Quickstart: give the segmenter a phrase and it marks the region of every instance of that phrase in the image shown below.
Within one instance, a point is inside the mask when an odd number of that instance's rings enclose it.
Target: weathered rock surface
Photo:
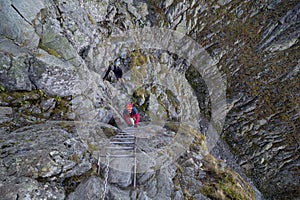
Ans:
[[[141,149],[148,155],[156,157],[160,163],[168,163],[164,169],[151,160],[142,160],[147,164],[138,167],[147,171],[138,177],[141,188],[133,192],[129,190],[130,174],[111,176],[107,196],[111,199],[154,199],[158,196],[162,199],[199,199],[214,198],[253,199],[249,185],[240,177],[224,167],[225,163],[209,156],[209,151],[199,147],[203,143],[191,142],[177,155],[177,148],[169,150],[177,156],[163,152],[164,148],[170,141],[170,135],[184,142],[185,137],[178,137],[178,130],[165,125],[166,121],[188,123],[193,129],[206,135],[209,149],[219,157],[226,158],[212,141],[220,136],[211,134],[219,131],[245,173],[268,199],[296,199],[299,195],[299,112],[299,2],[295,0],[287,1],[245,1],[221,0],[214,2],[188,0],[148,1],[65,1],[29,0],[22,2],[15,0],[0,1],[0,86],[1,178],[0,189],[5,199],[66,199],[93,199],[102,197],[104,181],[96,172],[99,147],[120,130],[108,124],[124,129],[122,113],[125,102],[134,101],[139,109],[142,122],[152,125],[144,130],[153,134],[153,138],[140,138]],[[189,37],[203,46],[212,58],[198,65],[205,65],[203,74],[198,72],[194,61],[199,49],[188,49],[191,45],[181,45],[185,52],[190,52],[185,59],[166,49],[155,49],[156,45],[141,41],[132,48],[130,37],[120,41],[121,35],[131,29],[157,27],[174,30]],[[112,77],[110,82],[101,80],[104,72],[114,60],[119,60],[124,70],[125,89]],[[227,81],[226,100],[220,92],[222,87],[217,81],[212,90],[208,81],[217,77]],[[115,179],[126,183],[120,188],[112,185]],[[80,122],[46,122],[54,120],[76,120]],[[169,41],[169,35],[158,31],[165,39]],[[223,129],[222,120],[229,110]],[[164,125],[169,129],[164,137]],[[160,149],[164,154],[157,153],[154,149]],[[245,191],[238,196],[235,191]],[[229,109],[223,110],[224,103]],[[164,40],[159,41],[163,47]],[[261,198],[258,192],[256,199]],[[233,163],[232,159],[226,163]]]
[[[1,184],[0,190],[4,194],[3,199],[25,198],[34,199],[93,199],[102,197],[105,186],[107,190],[105,194],[108,199],[120,198],[125,199],[141,199],[145,194],[149,198],[172,199],[176,197],[182,199],[183,195],[198,196],[204,196],[199,189],[207,184],[202,182],[210,170],[215,171],[217,181],[223,181],[219,176],[229,175],[234,180],[248,187],[232,188],[230,184],[224,183],[224,187],[229,187],[247,199],[253,198],[249,184],[241,179],[236,173],[224,168],[211,168],[220,161],[210,158],[206,160],[207,153],[204,142],[204,137],[188,128],[184,128],[175,135],[169,135],[168,129],[152,125],[147,125],[143,127],[125,130],[137,136],[137,169],[138,174],[137,179],[139,188],[132,194],[132,171],[128,177],[131,184],[120,187],[126,176],[112,172],[106,183],[99,177],[98,169],[101,175],[105,174],[106,163],[104,159],[99,165],[98,156],[104,152],[104,146],[108,145],[109,138],[121,131],[111,126],[103,123],[95,125],[90,123],[61,121],[57,122],[53,121],[45,123],[23,127],[8,134],[1,133],[1,176],[0,174]],[[187,146],[177,156],[172,149],[178,145],[180,141],[193,146],[197,149],[191,149]],[[115,164],[111,162],[109,167],[116,172],[124,169]],[[176,161],[179,155],[183,155],[178,163]],[[119,180],[117,188],[115,181],[117,177]],[[198,177],[194,175],[199,173],[203,175]],[[186,184],[191,184],[188,189]],[[84,126],[85,132],[81,131]],[[190,138],[185,140],[181,138]]]

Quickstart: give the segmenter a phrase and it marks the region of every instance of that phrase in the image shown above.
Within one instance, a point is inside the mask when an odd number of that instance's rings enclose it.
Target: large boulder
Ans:
[[[13,41],[18,45],[24,47],[29,47],[33,48],[37,47],[40,39],[38,35],[36,34],[34,24],[38,14],[42,9],[46,7],[43,1],[38,1],[30,0],[26,1],[12,0],[6,1],[0,1],[1,14],[0,12],[1,21],[0,34]]]

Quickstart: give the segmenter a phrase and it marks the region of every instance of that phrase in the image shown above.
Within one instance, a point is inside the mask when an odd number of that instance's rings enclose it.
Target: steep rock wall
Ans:
[[[115,97],[119,97],[123,100],[128,100],[133,96],[125,95],[117,89],[101,81],[101,75],[110,63],[103,61],[103,52],[99,51],[104,40],[114,34],[133,28],[157,26],[172,29],[189,36],[201,44],[210,54],[217,64],[218,68],[227,79],[227,105],[231,109],[227,117],[222,136],[229,145],[247,175],[251,177],[261,191],[272,199],[294,198],[298,195],[299,179],[299,45],[299,3],[295,1],[219,1],[215,2],[197,1],[101,1],[30,1],[22,2],[10,0],[1,2],[1,57],[0,74],[1,90],[26,90],[41,89],[49,95],[63,97],[72,96],[71,104],[74,112],[68,114],[67,119],[97,119],[106,123],[110,122],[114,115],[114,121],[121,121],[118,111],[122,106]],[[191,69],[185,74],[194,91],[198,92],[196,95],[201,116],[210,117],[210,100],[203,79],[194,77]],[[159,104],[157,91],[150,90],[144,94],[154,97],[150,102],[158,104],[163,107],[162,115],[174,111],[176,106],[172,105],[172,97],[185,93],[176,93],[174,89],[171,94],[163,89],[163,93],[167,103]],[[130,67],[150,66],[149,61],[153,52],[141,56],[134,53],[123,56],[124,65],[129,71]],[[141,102],[143,96],[140,92],[135,97]],[[193,114],[198,121],[198,107]],[[175,61],[178,66],[185,61]],[[3,100],[3,106],[11,105]],[[199,128],[205,132],[205,124]],[[145,111],[145,119],[149,117]],[[178,113],[174,112],[171,118]],[[192,94],[190,89],[187,94]]]

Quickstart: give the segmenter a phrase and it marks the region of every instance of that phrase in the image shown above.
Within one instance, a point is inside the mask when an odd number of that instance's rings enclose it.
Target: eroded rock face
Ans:
[[[266,197],[273,199],[295,198],[298,194],[299,180],[299,66],[299,1],[253,1],[238,2],[230,0],[217,1],[213,3],[204,1],[117,1],[31,1],[21,2],[10,0],[0,2],[1,15],[0,42],[0,75],[1,107],[1,143],[3,153],[1,159],[1,190],[5,191],[7,199],[16,198],[40,198],[74,199],[77,194],[87,191],[81,199],[100,197],[99,187],[103,185],[103,180],[98,177],[84,178],[94,175],[93,148],[106,133],[78,124],[72,125],[77,131],[67,130],[60,125],[50,124],[21,127],[51,120],[73,120],[109,123],[123,129],[122,112],[125,102],[134,101],[140,111],[142,121],[149,123],[153,122],[162,127],[165,121],[188,122],[195,130],[203,132],[210,139],[207,129],[207,122],[213,117],[211,99],[220,99],[219,94],[209,91],[204,80],[186,60],[176,57],[176,53],[163,50],[143,49],[130,49],[124,54],[120,50],[128,44],[114,41],[115,36],[134,28],[155,27],[167,28],[188,36],[202,45],[212,58],[213,62],[207,70],[211,76],[220,72],[223,78],[227,80],[227,101],[229,112],[227,116],[222,135],[238,159],[238,163]],[[211,184],[202,180],[208,177],[204,170],[213,171],[213,178],[226,179],[225,183],[232,184],[244,181],[222,173],[217,173],[220,165],[216,160],[213,168],[200,152],[193,150],[178,161],[182,169],[174,164],[153,174],[144,174],[139,179],[147,186],[133,196],[137,199],[153,198],[159,193],[164,199],[200,198],[224,198],[213,191]],[[125,74],[126,88],[122,88],[112,77],[112,82],[102,80],[103,74],[111,62],[117,59],[121,61]],[[108,194],[112,198],[131,198],[127,190],[115,194],[119,189],[112,186]],[[233,198],[252,198],[247,185],[243,182],[244,196],[229,196]],[[17,96],[9,92],[22,90],[34,93]],[[112,47],[115,57],[102,50],[105,45]],[[74,151],[70,149],[74,144],[79,154],[74,157]],[[160,187],[169,189],[164,193],[156,189]],[[200,163],[207,163],[203,171]],[[203,188],[202,193],[196,192],[199,187]],[[219,118],[225,113],[221,109]],[[63,104],[60,98],[69,102]],[[58,181],[65,181],[63,187]],[[233,191],[241,189],[233,186]],[[83,141],[75,139],[80,136]],[[111,130],[118,131],[107,125]],[[26,168],[19,163],[25,163]],[[187,187],[191,182],[193,187]],[[79,175],[81,180],[76,182]],[[218,182],[218,186],[225,188]]]
[[[122,133],[136,134],[137,140],[137,183],[140,189],[132,190],[132,171],[125,172],[123,168],[119,168],[121,163],[113,162],[116,158],[111,158],[110,166],[111,171],[107,179],[100,178],[99,173],[105,176],[106,172],[106,159],[99,163],[98,157],[104,152],[104,147],[109,145],[109,138],[121,132],[118,128],[102,123],[95,124],[91,123],[62,121],[58,122],[53,121],[24,127],[7,134],[1,133],[1,160],[0,164],[1,170],[0,178],[1,182],[0,189],[3,194],[2,198],[7,199],[22,198],[39,199],[43,198],[52,199],[89,199],[102,198],[104,193],[108,199],[118,198],[125,199],[141,199],[146,197],[152,199],[159,197],[165,199],[183,198],[183,196],[202,196],[219,197],[217,191],[211,189],[205,177],[212,177],[219,182],[218,188],[226,193],[225,186],[244,199],[254,199],[251,186],[239,177],[239,175],[227,168],[225,163],[218,161],[209,155],[205,147],[204,136],[198,133],[189,127],[181,127],[175,135],[169,133],[170,129],[155,125],[147,125],[136,128],[125,128]],[[175,154],[174,148],[179,148],[180,141],[184,143],[186,148]],[[230,176],[229,182],[222,182],[225,176]],[[133,165],[128,159],[121,162]],[[178,155],[182,155],[177,163]],[[205,187],[202,192],[199,187]],[[126,181],[130,183],[125,185]]]

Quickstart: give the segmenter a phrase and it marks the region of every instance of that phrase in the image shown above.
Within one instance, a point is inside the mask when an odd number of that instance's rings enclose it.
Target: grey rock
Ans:
[[[41,9],[46,8],[42,0],[37,2],[31,0],[22,2],[15,0],[5,1],[1,2],[1,11],[0,17],[2,20],[0,31],[0,33],[8,38],[10,38],[17,44],[22,46],[37,47],[39,42],[39,36],[35,32],[33,25],[34,21]]]
[[[164,2],[164,7],[166,7],[166,8],[170,6],[173,2],[173,0],[168,0]]]
[[[231,0],[218,0],[218,3],[222,6],[223,6],[231,2]]]
[[[48,183],[42,184],[35,180],[30,178],[25,177],[23,178],[15,178],[5,181],[2,182],[0,186],[1,196],[2,199],[7,199],[7,200],[19,198],[24,199],[57,199],[61,200],[65,199],[65,197],[64,190],[60,187]]]
[[[70,200],[86,200],[99,199],[102,197],[103,193],[102,191],[103,183],[100,178],[96,177],[91,177],[86,181],[80,184],[73,193],[72,193],[65,199]]]
[[[130,101],[133,94],[143,88],[143,94],[137,97],[141,119],[145,123],[152,123],[157,126],[138,127],[141,153],[138,157],[142,171],[139,177],[140,190],[129,196],[130,173],[116,173],[113,182],[125,181],[121,189],[110,185],[109,199],[154,199],[158,197],[162,199],[182,198],[185,189],[196,199],[206,199],[199,191],[207,174],[202,169],[205,165],[203,152],[192,152],[186,144],[184,151],[169,153],[167,147],[174,141],[187,139],[179,136],[181,131],[163,130],[164,122],[170,120],[190,123],[193,128],[206,134],[208,145],[214,137],[212,133],[207,131],[213,113],[218,120],[224,117],[224,111],[217,106],[225,102],[231,110],[227,116],[224,130],[219,122],[211,125],[222,130],[223,137],[236,155],[231,157],[222,145],[209,145],[204,154],[216,153],[216,157],[226,159],[226,165],[221,162],[218,166],[220,170],[231,167],[243,175],[236,164],[236,160],[259,189],[269,198],[294,198],[298,195],[299,177],[294,173],[299,168],[299,138],[297,132],[297,122],[299,118],[298,94],[299,76],[299,64],[297,53],[299,42],[299,3],[295,1],[245,1],[237,3],[230,0],[220,0],[214,3],[202,1],[167,1],[159,3],[152,2],[124,1],[26,1],[8,0],[0,3],[1,12],[0,43],[0,87],[6,90],[1,96],[1,106],[12,107],[1,114],[1,159],[0,163],[1,191],[8,198],[32,199],[64,199],[65,190],[59,182],[88,173],[95,168],[95,162],[109,136],[119,131],[106,123],[116,123],[118,127],[123,129],[122,111],[126,102]],[[116,42],[120,37],[113,37],[135,27],[148,27],[170,28],[191,37],[208,51],[212,58],[205,63],[199,63],[207,73],[202,77],[184,59],[163,50],[145,50],[142,41],[135,46],[130,46],[131,37],[125,41]],[[69,119],[90,122],[69,124],[45,123],[35,126],[30,124],[43,122],[51,117],[55,104],[53,100],[32,99],[35,105],[25,103],[28,99],[7,100],[4,96],[12,91],[30,90],[39,89],[47,94],[61,97],[72,96],[72,110],[67,113]],[[122,57],[126,89],[122,92],[117,84],[102,81],[102,73],[116,57]],[[208,91],[204,78],[215,80],[218,70],[222,72],[222,78],[227,78],[227,101],[219,101],[217,105],[211,105],[212,100],[221,99],[216,90]],[[95,177],[87,182],[80,179],[82,183],[70,196],[74,199],[77,194],[83,198],[99,198],[98,184],[100,179]],[[175,158],[180,158],[182,166],[176,169],[184,174],[175,173],[174,169],[160,170],[161,166],[173,166]],[[198,52],[193,48],[187,57],[192,57]],[[165,131],[172,131],[173,137],[164,136]],[[263,198],[254,187],[256,199]],[[187,152],[190,157],[183,159],[181,152]],[[175,187],[172,177],[180,180]],[[141,62],[132,62],[135,55]],[[134,49],[141,49],[136,55]],[[59,117],[66,113],[58,112]],[[158,187],[166,188],[163,192]],[[35,181],[42,179],[43,183]]]
[[[158,181],[157,183],[159,198],[164,199],[171,199],[174,188],[174,185],[172,180],[175,175],[175,174],[169,172],[169,169],[173,167],[172,165],[171,165],[166,168],[161,169],[158,175]]]
[[[275,5],[279,5],[277,4],[281,3],[282,0],[272,0],[268,6],[267,8],[272,10],[273,9],[277,6]]]
[[[109,178],[109,183],[116,185],[117,185],[121,188],[125,188],[131,185],[132,183],[132,173],[131,173],[133,166],[132,167],[133,160],[131,159],[126,158],[124,159],[118,159],[116,162],[112,161],[111,164],[112,169],[110,169]],[[120,167],[125,171],[114,170],[112,166],[116,165],[117,163],[119,168],[120,166],[118,165],[122,165],[124,167]]]
[[[47,111],[54,108],[56,104],[55,100],[54,98],[50,98],[50,99],[45,100],[40,103],[42,104],[40,104],[43,111]]]
[[[53,95],[65,96],[74,95],[79,93],[79,88],[83,86],[80,85],[81,80],[79,78],[77,73],[75,73],[75,68],[71,65],[67,65],[58,59],[53,56],[49,55],[42,51],[40,52],[42,56],[32,61],[32,66],[30,67],[29,74],[30,79],[38,89],[42,89],[44,91],[48,94]]]
[[[298,28],[297,30],[297,28],[290,32],[288,28],[296,26],[297,21],[299,21],[299,10],[300,4],[297,4],[293,9],[293,10],[288,11],[285,15],[274,24],[270,24],[270,25],[266,31],[264,32],[261,43],[258,47],[258,49],[262,49],[266,51],[272,51],[270,52],[278,51],[282,51],[289,48],[298,42],[298,38],[300,33]],[[286,34],[282,33],[286,32]]]
[[[0,115],[1,117],[10,116],[13,114],[13,111],[11,107],[0,107]]]
[[[193,196],[195,200],[208,200],[211,199],[201,194],[197,194]]]
[[[176,200],[180,200],[184,198],[183,194],[181,190],[177,190],[179,191],[176,191],[173,199]]]
[[[72,64],[72,65],[76,66],[80,65],[79,61],[76,59],[79,59],[79,56],[76,51],[70,44],[66,38],[55,32],[52,28],[53,27],[48,27],[46,26],[41,39],[40,44],[40,48],[45,50],[46,51],[51,55],[51,54],[59,58]]]
[[[15,47],[11,48],[6,52],[9,54],[11,53],[15,55],[15,57],[11,57],[1,53],[0,54],[1,61],[0,62],[0,77],[1,85],[8,90],[31,90],[32,88],[32,84],[28,76],[28,65],[25,64],[27,60],[27,56],[23,53],[21,52],[15,51]],[[10,42],[1,42],[0,45],[0,49],[6,51],[6,49],[10,47],[8,46],[14,45]]]
[[[137,200],[151,200],[151,198],[149,198],[146,194],[146,192],[140,192],[138,195]]]

